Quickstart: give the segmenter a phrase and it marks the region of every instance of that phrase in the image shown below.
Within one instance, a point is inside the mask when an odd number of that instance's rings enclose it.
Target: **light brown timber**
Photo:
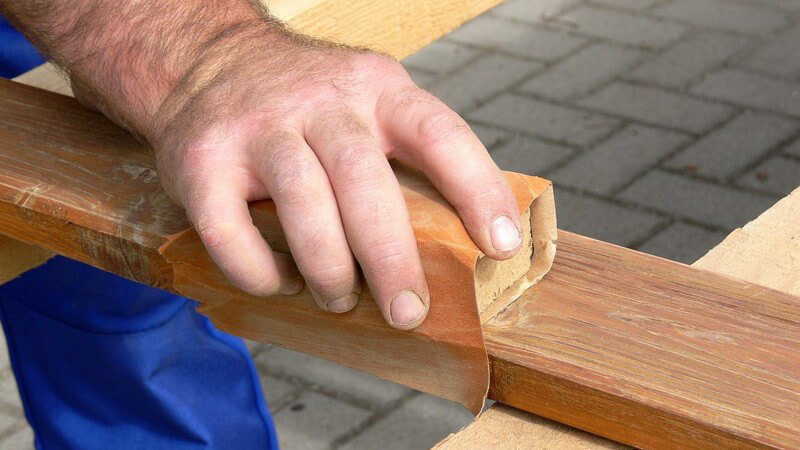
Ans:
[[[501,2],[503,0],[450,0],[444,1],[410,0],[397,1],[391,0],[262,0],[272,14],[296,31],[319,38],[350,45],[370,48],[401,59],[412,54],[443,35]],[[16,78],[20,82],[67,95],[71,95],[71,89],[66,78],[59,73],[49,62]]]
[[[557,260],[549,275],[509,308],[482,326],[492,366],[491,397],[501,402],[629,444],[648,447],[673,446],[800,446],[800,301],[792,295],[568,233],[560,233]],[[72,99],[4,82],[0,112],[3,152],[4,192],[0,208],[1,231],[119,273],[205,301],[204,311],[224,328],[257,339],[271,341],[351,365],[415,387],[430,381],[422,376],[445,371],[450,379],[438,382],[439,395],[453,398],[473,389],[476,374],[459,367],[480,344],[474,338],[480,326],[452,322],[470,317],[453,310],[471,282],[443,258],[427,268],[458,280],[433,298],[446,298],[421,329],[411,334],[387,329],[370,299],[364,298],[355,312],[332,320],[307,299],[302,302],[280,299],[271,301],[240,296],[214,268],[181,211],[167,199],[158,186],[149,153],[102,117],[78,108]],[[279,227],[266,202],[253,207],[254,219],[275,243]],[[397,375],[402,368],[418,371],[415,375]],[[429,244],[446,238],[450,232],[438,234]]]
[[[694,266],[779,290],[789,294],[800,295],[800,189],[796,189],[753,221],[729,234],[724,241],[710,251],[693,265]],[[528,448],[528,443],[535,443],[536,447],[553,449],[592,448],[608,448],[610,441],[600,441],[580,430],[563,426],[501,404],[495,404],[468,427],[444,440],[437,448],[474,450],[486,448],[489,443],[499,442],[498,448]],[[504,442],[495,438],[507,434],[507,430],[519,430]],[[693,442],[697,448],[713,446],[713,442]],[[788,441],[775,446],[789,446]],[[502,423],[504,428],[498,429],[498,423]],[[793,427],[796,431],[799,425],[795,423]],[[742,408],[734,404],[732,408]],[[747,357],[744,352],[740,358]]]

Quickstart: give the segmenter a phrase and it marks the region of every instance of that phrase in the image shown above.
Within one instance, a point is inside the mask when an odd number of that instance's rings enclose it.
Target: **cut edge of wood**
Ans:
[[[552,184],[551,184],[534,199],[529,208],[530,216],[530,234],[532,242],[533,252],[528,271],[498,296],[484,307],[480,308],[480,319],[481,323],[488,321],[519,298],[526,290],[541,280],[551,268],[555,257],[557,242],[557,225],[554,196]],[[478,260],[476,271],[476,275],[482,260]]]

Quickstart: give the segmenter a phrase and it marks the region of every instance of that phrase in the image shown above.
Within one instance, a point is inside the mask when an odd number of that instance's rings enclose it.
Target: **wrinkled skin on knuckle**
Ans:
[[[332,261],[315,263],[305,281],[317,292],[328,300],[333,300],[344,296],[352,292],[358,282],[356,273],[353,266],[346,264],[338,264]]]
[[[298,156],[296,147],[285,146],[270,150],[274,154],[270,155],[271,163],[269,169],[273,187],[277,191],[269,193],[272,197],[278,199],[278,202],[288,202],[287,206],[304,209],[311,209],[317,204],[315,200],[327,197],[327,180],[321,177],[318,168],[314,166],[314,161]]]
[[[332,170],[340,175],[340,187],[351,189],[355,191],[380,197],[386,193],[374,190],[383,184],[382,179],[389,176],[393,176],[385,156],[381,153],[372,149],[367,149],[359,145],[351,145],[343,148],[336,153],[333,159]]]
[[[419,121],[417,132],[418,140],[421,144],[423,148],[430,150],[443,150],[447,148],[450,142],[462,142],[471,132],[470,128],[466,122],[455,113],[443,112],[426,116]]]
[[[464,197],[463,203],[453,205],[459,208],[469,208],[476,212],[488,212],[493,211],[499,206],[498,202],[512,199],[508,193],[508,186],[503,178],[500,178],[495,181],[477,180],[468,180],[469,184],[469,188]]]
[[[409,279],[419,272],[416,270],[418,263],[417,255],[401,242],[396,240],[380,242],[372,242],[367,245],[366,253],[369,253],[368,259],[370,265],[369,270],[380,277],[388,279],[407,279],[409,284],[413,285],[415,280]]]
[[[235,223],[202,217],[195,223],[195,228],[205,246],[210,250],[214,250],[224,248],[236,239],[238,234],[237,227]]]

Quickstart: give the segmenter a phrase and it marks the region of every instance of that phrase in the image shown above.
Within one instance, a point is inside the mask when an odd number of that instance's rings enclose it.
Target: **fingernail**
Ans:
[[[341,298],[331,301],[326,304],[326,309],[331,312],[336,313],[343,313],[351,310],[356,304],[358,300],[358,294],[352,293]]]
[[[493,222],[491,232],[492,245],[496,250],[503,251],[508,251],[513,250],[519,247],[522,241],[520,231],[511,220],[511,219],[504,215],[496,218]]]
[[[293,280],[292,280],[285,283],[281,290],[281,295],[293,295],[299,293],[302,289],[304,285],[304,278],[298,278]]]
[[[395,325],[404,326],[411,324],[419,320],[425,314],[426,310],[425,306],[419,297],[414,293],[410,291],[403,291],[395,297],[390,306],[390,312],[392,320]]]

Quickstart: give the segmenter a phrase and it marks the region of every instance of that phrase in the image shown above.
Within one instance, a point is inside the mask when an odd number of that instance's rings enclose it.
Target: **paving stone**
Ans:
[[[640,11],[648,9],[657,4],[660,0],[592,0],[592,3],[607,6],[635,11]]]
[[[564,190],[556,183],[555,197],[559,228],[623,246],[628,246],[647,237],[657,227],[668,220],[653,214],[626,208],[610,202],[572,193]]]
[[[453,41],[485,48],[496,49],[520,56],[546,60],[556,60],[584,45],[586,41],[582,38],[571,36],[565,32],[513,22],[505,19],[488,15],[484,15],[477,18],[448,34],[446,38]]]
[[[330,448],[333,441],[357,428],[367,419],[371,416],[370,412],[331,398],[315,393],[307,393],[285,407],[273,416],[281,448],[287,450],[325,449]]]
[[[798,122],[766,113],[744,112],[728,123],[704,137],[676,155],[665,163],[666,166],[720,179],[730,176],[781,142],[789,138],[800,129]]]
[[[550,178],[560,184],[574,187],[602,194],[609,194],[628,183],[687,141],[688,137],[684,134],[637,125],[631,125],[620,131],[607,141],[594,148],[587,150],[565,166],[551,174]]]
[[[380,407],[410,392],[408,388],[378,378],[360,371],[330,362],[308,355],[276,347],[274,349],[260,354],[256,360],[257,364],[266,367],[267,371],[283,377],[295,377],[304,381],[318,386],[330,392],[336,392],[376,407]]]
[[[34,435],[32,429],[26,425],[25,427],[0,440],[0,450],[33,450],[34,446]]]
[[[685,223],[677,222],[657,234],[638,248],[640,251],[687,264],[693,263],[722,241],[726,237],[725,233],[709,230]]]
[[[732,114],[733,109],[728,106],[695,98],[679,93],[622,82],[615,82],[582,100],[580,103],[593,109],[614,113],[634,120],[651,123],[695,133],[706,131],[721,122]]]
[[[756,0],[759,4],[766,5],[792,12],[800,11],[800,3],[796,0]]]
[[[422,49],[416,53],[404,59],[402,64],[442,76],[451,72],[472,60],[482,53],[480,50],[455,43],[442,40],[437,40]]]
[[[782,13],[766,8],[760,7],[755,4],[749,5],[728,0],[674,0],[656,9],[651,13],[661,17],[683,21],[699,27],[713,28],[742,33],[765,33],[774,31],[787,23]]]
[[[521,85],[519,90],[555,100],[565,100],[583,95],[627,70],[638,60],[642,57],[643,52],[615,45],[603,43],[598,43],[584,48]]]
[[[707,77],[691,89],[692,92],[713,98],[730,102],[779,112],[796,116],[800,116],[800,85],[793,83],[735,69],[725,69],[714,73]]]
[[[4,434],[13,429],[21,428],[27,424],[21,409],[2,405],[4,406],[0,406],[0,434]]]
[[[450,434],[459,430],[475,419],[462,407],[454,403],[428,395],[418,395],[410,400],[368,429],[340,448],[344,450],[374,449],[389,450],[428,449]]]
[[[702,223],[719,226],[730,230],[743,225],[774,204],[776,199],[770,196],[745,192],[661,171],[652,171],[617,195],[623,199],[654,208],[670,214],[690,218]]]
[[[512,133],[495,127],[476,124],[470,124],[471,129],[478,137],[486,148],[489,150],[496,148],[502,141],[508,140]]]
[[[784,151],[787,155],[793,155],[799,157],[800,157],[800,138],[793,143],[787,147]]]
[[[536,23],[547,22],[566,9],[578,3],[580,0],[510,0],[502,3],[498,6],[491,10],[490,14],[506,18],[517,20],[527,21]]]
[[[800,30],[800,26],[795,26],[781,33],[777,36],[760,45],[744,56],[738,65],[758,71],[780,76],[796,76],[800,75]]]
[[[699,77],[708,71],[720,65],[746,45],[748,41],[742,37],[710,32],[704,32],[693,35],[687,39],[677,43],[652,60],[642,65],[626,77],[670,87],[680,87]]]
[[[765,161],[738,180],[738,184],[755,188],[771,192],[780,196],[787,195],[800,186],[800,161],[782,157],[774,157]]]
[[[266,398],[267,403],[271,411],[274,411],[281,408],[294,392],[298,390],[296,386],[289,382],[276,378],[264,373],[259,373],[262,389]]]
[[[10,361],[8,352],[7,341],[6,342],[4,331],[0,328],[0,370],[6,369],[10,367]]]
[[[630,45],[652,48],[661,48],[679,38],[688,29],[683,25],[655,20],[644,16],[640,16],[605,8],[587,5],[570,11],[560,16],[560,21],[569,26],[571,30],[577,33]]]
[[[619,121],[605,116],[517,95],[507,94],[490,101],[469,114],[469,118],[482,122],[530,134],[578,145],[586,145],[609,133],[618,125]]]
[[[507,142],[491,152],[492,157],[501,169],[540,176],[555,164],[567,158],[575,151],[571,148],[544,142],[531,137],[518,135],[512,138]]]
[[[0,371],[0,404],[21,407],[21,402],[15,378],[11,369],[9,368]]]
[[[473,108],[480,102],[518,82],[541,68],[543,64],[495,53],[481,57],[467,65],[461,70],[442,79],[430,86],[430,91],[442,100],[456,112],[463,113]]]

